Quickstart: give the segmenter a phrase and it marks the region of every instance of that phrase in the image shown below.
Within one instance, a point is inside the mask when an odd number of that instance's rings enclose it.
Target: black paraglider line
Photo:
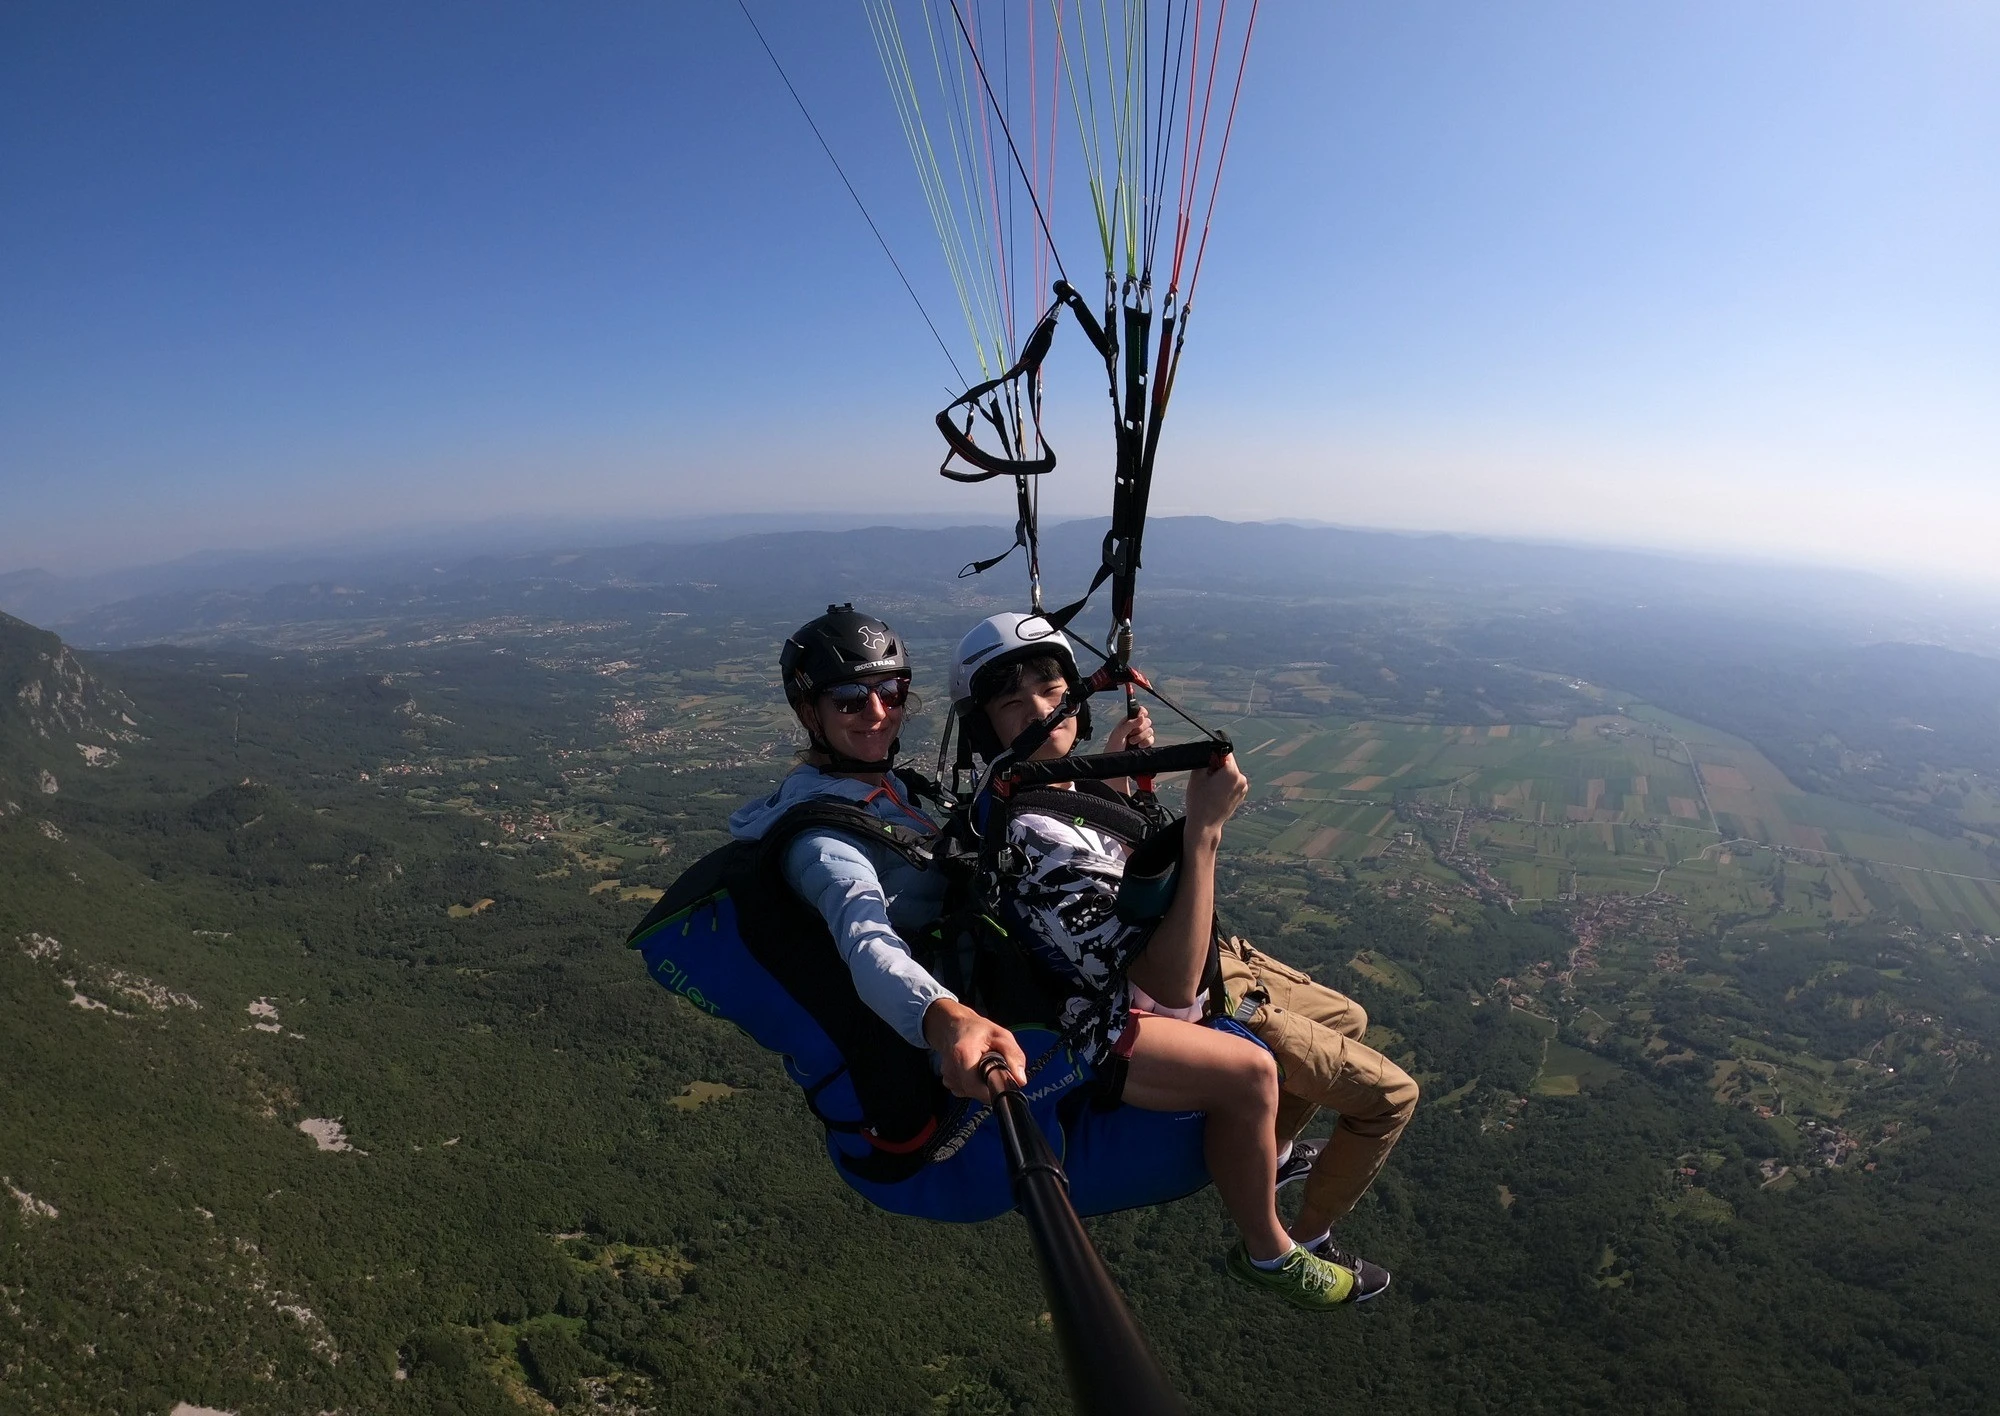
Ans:
[[[1199,193],[1201,161],[1227,5],[1219,5],[1207,84],[1201,84],[1198,31],[1192,68],[1187,65],[1187,2],[1169,9],[1160,44],[1161,81],[1157,94],[1142,94],[1141,105],[1157,108],[1148,171],[1141,175],[1146,213],[1141,242],[1146,264],[1141,277],[1120,283],[1107,271],[1105,321],[1098,327],[1073,290],[1043,207],[958,0],[949,0],[953,17],[1057,269],[1059,303],[1069,303],[1105,360],[1117,450],[1112,521],[1098,574],[1080,599],[1047,616],[1060,629],[1079,613],[1107,579],[1111,582],[1116,643],[1110,656],[1083,639],[1076,640],[1105,662],[1129,657],[1131,621],[1158,438],[1180,361],[1193,300],[1260,1],[1252,2],[1186,300],[1179,303],[1171,285],[1163,305],[1157,361],[1151,370],[1150,276],[1164,209],[1167,155],[1172,146],[1181,76],[1188,75],[1191,128],[1195,87],[1203,88],[1200,134],[1191,174],[1178,183],[1175,282]],[[736,2],[955,372],[964,377],[909,279],[744,1]],[[966,565],[959,577],[981,573],[1023,549],[1028,555],[1032,609],[1041,614],[1038,485],[1016,470],[1017,519],[1015,540],[1003,554]],[[1024,448],[1007,425],[996,394],[993,408],[967,407],[968,435],[975,410],[997,426],[1004,446],[1020,461]],[[1207,737],[1217,735],[1156,689],[1142,682],[1145,691]],[[1039,390],[1031,388],[1029,398],[1039,444]],[[1135,684],[1127,679],[1127,716],[1137,716]],[[1014,192],[1008,183],[1008,221],[1011,226]],[[1126,337],[1122,351],[1118,337],[1121,314]],[[1168,46],[1173,50],[1172,79],[1168,79]]]
[[[1116,336],[1118,309],[1115,284],[1108,274],[1104,340],[1098,344],[1106,362],[1117,435],[1117,455],[1112,533],[1106,540],[1104,569],[1113,573],[1114,615],[1129,632],[1130,613],[1150,470],[1139,465],[1152,440],[1146,436],[1147,413],[1164,411],[1146,400],[1149,317],[1128,299],[1125,306],[1126,360],[1125,396],[1121,398]],[[1058,292],[1068,283],[1067,272],[1007,119],[957,0],[950,0],[953,16],[1018,173],[1025,185],[1061,281]],[[1128,717],[1136,714],[1136,704],[1128,695]],[[1065,620],[1083,607],[1081,601],[1064,615]],[[1083,597],[1086,603],[1101,577]],[[1114,563],[1113,545],[1121,547]],[[1139,421],[1133,424],[1133,409],[1137,409]],[[1136,501],[1137,525],[1132,514]]]
[[[1157,438],[1185,334],[1186,308],[1181,309],[1178,330],[1170,312],[1162,326],[1159,367],[1149,370],[1151,321],[1148,297],[1151,267],[1159,228],[1154,208],[1163,208],[1166,151],[1171,147],[1171,115],[1165,133],[1154,138],[1153,171],[1141,174],[1142,187],[1148,191],[1145,273],[1136,284],[1128,278],[1122,302],[1115,277],[1107,272],[1106,311],[1100,352],[1104,355],[1114,414],[1116,451],[1112,529],[1105,542],[1102,572],[1080,602],[1059,613],[1066,620],[1079,611],[1106,577],[1111,578],[1115,627],[1121,638],[1121,652],[1129,653],[1129,636]],[[1068,285],[1066,270],[1033,183],[958,0],[949,0],[954,18],[990,108],[1023,183],[1063,285]],[[1178,93],[1189,23],[1183,12],[1172,83],[1161,83],[1159,108],[1170,111]],[[1184,176],[1177,200],[1177,228],[1190,225],[1190,203],[1199,199],[1200,161],[1196,153],[1191,181]],[[1201,130],[1204,142],[1226,5],[1219,7],[1208,83],[1204,87]],[[1161,50],[1162,81],[1166,78],[1167,43],[1174,27],[1170,21],[1163,31]],[[1199,77],[1199,57],[1188,74],[1190,107]],[[1125,367],[1120,378],[1118,330],[1122,313]],[[1176,273],[1185,244],[1185,231],[1177,230]],[[1136,700],[1128,690],[1127,717],[1136,715]],[[1038,601],[1039,579],[1031,569],[1031,592]],[[1239,94],[1243,68],[1240,60],[1236,82]]]
[[[1141,242],[1146,252],[1141,281],[1150,284],[1163,208],[1167,153],[1171,150],[1177,105],[1173,101],[1179,90],[1187,36],[1186,5],[1185,0],[1178,8],[1181,21],[1178,42],[1174,42],[1175,8],[1168,9],[1161,40],[1161,77],[1154,117],[1155,138],[1147,182],[1147,219]],[[1174,43],[1174,60],[1171,80],[1167,80],[1167,50],[1169,43]]]
[[[748,8],[746,0],[737,0],[739,7],[791,96],[898,276],[962,386],[966,383],[965,377],[889,244],[862,200]]]
[[[1064,623],[1083,608],[1106,577],[1112,581],[1114,627],[1129,634],[1158,434],[1174,383],[1233,124],[1259,3],[1253,0],[1186,297],[1175,306],[1178,292],[1170,287],[1163,308],[1157,364],[1148,371],[1152,314],[1145,307],[1164,205],[1166,154],[1172,147],[1176,105],[1190,25],[1185,2],[1168,10],[1160,45],[1161,81],[1156,96],[1142,93],[1141,104],[1157,108],[1148,173],[1141,174],[1146,210],[1142,240],[1146,265],[1135,286],[1131,280],[1121,303],[1115,279],[1107,273],[1106,319],[1102,332],[1118,450],[1112,532],[1106,539],[1103,572],[1079,602],[1057,613]],[[737,5],[962,385],[965,377],[905,271],[744,0]],[[1063,285],[1068,285],[1066,270],[1044,210],[958,0],[948,0],[958,28]],[[1200,183],[1200,156],[1212,101],[1226,6],[1219,6],[1201,110],[1202,142],[1178,198],[1175,274],[1177,279]],[[1032,597],[1039,611],[1038,492],[1017,472],[1017,545],[1028,552]],[[1119,378],[1117,329],[1121,312],[1125,328],[1125,378]],[[1188,73],[1190,107],[1199,75],[1199,33],[1194,71]],[[1011,226],[1014,192],[1008,183],[1008,221]],[[1167,58],[1170,43],[1175,54],[1169,81]],[[1039,416],[1033,420],[1039,442]]]
[[[1129,681],[1127,686],[1138,688],[1170,710],[1196,730],[1212,741],[1225,741],[1223,735],[1199,721],[1149,681]],[[1071,642],[1081,645],[1098,659],[1101,664],[1110,664],[1112,657],[1079,637]]]

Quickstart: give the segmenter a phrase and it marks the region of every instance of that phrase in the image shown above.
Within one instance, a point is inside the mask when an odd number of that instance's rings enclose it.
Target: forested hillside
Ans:
[[[120,746],[137,740],[136,723],[129,714],[130,701],[86,672],[59,636],[0,613],[0,789],[15,795],[53,795],[60,791],[63,774],[112,766],[118,761]]]
[[[178,1401],[249,1413],[804,1410],[1052,1413],[1064,1409],[1058,1359],[1022,1226],[939,1227],[873,1213],[834,1178],[807,1112],[771,1057],[647,981],[621,937],[678,869],[717,841],[726,812],[786,770],[792,746],[770,659],[796,615],[684,611],[655,599],[644,614],[467,619],[429,609],[311,629],[314,644],[167,646],[80,657],[17,622],[0,622],[0,1014],[0,1407],[27,1412],[168,1412]],[[1654,897],[1643,915],[1603,916],[1616,894],[1534,902],[1510,891],[1427,803],[1459,779],[1356,790],[1393,824],[1317,854],[1288,848],[1281,821],[1324,804],[1250,753],[1262,796],[1230,837],[1225,921],[1364,1001],[1381,1044],[1421,1077],[1427,1103],[1346,1239],[1396,1272],[1390,1295],[1366,1309],[1309,1317],[1258,1300],[1221,1272],[1230,1230],[1212,1195],[1092,1225],[1170,1372],[1201,1410],[1989,1410],[2000,1397],[2000,1083],[1992,1063],[2000,966],[1978,929],[1888,907],[1828,921],[1794,887],[1761,915]],[[1206,713],[1237,703],[1311,744],[1335,721],[1464,736],[1607,715],[1601,689],[1457,645],[1422,603],[1290,607],[1244,600],[1161,613],[1164,669]],[[910,626],[925,663],[979,604],[913,596],[884,607]]]

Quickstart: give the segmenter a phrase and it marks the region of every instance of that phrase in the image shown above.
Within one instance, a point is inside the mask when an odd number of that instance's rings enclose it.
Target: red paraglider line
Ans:
[[[1035,182],[1039,183],[1041,170],[1039,114],[1039,91],[1036,60],[1035,23],[1036,6],[1028,5],[1026,14],[1030,145],[1030,168]],[[1038,298],[1043,283],[1045,266],[1041,250],[1038,246],[1032,259],[1032,282]]]
[[[1029,67],[1030,169],[1030,193],[1039,211],[1052,215],[1054,210],[1055,178],[1060,116],[1060,69],[1052,68],[1050,115],[1046,168],[1042,163],[1038,68],[1038,51],[1035,26],[1036,5],[1027,6],[1027,55]],[[1033,264],[1033,286],[1038,298],[1048,285],[1048,252],[1045,246],[1037,244]]]
[[[1207,124],[1212,110],[1214,87],[1221,47],[1221,38],[1226,18],[1227,0],[1220,0],[1201,112],[1201,120],[1193,150],[1193,172],[1183,196],[1175,263],[1169,288],[1178,288],[1187,239],[1191,225],[1191,208],[1197,197],[1201,176],[1200,171],[1205,144]],[[1184,137],[1184,160],[1187,153]]]
[[[958,29],[972,53],[976,72],[1007,145],[1016,169],[1029,189],[1038,221],[1059,276],[1067,282],[1067,275],[1044,210],[1033,189],[1034,184],[1020,155],[998,98],[971,38],[970,32],[957,0],[949,0]]]
[[[1200,240],[1183,305],[1184,310],[1191,303],[1194,289],[1199,277],[1223,168],[1229,148],[1251,42],[1261,0],[1252,0],[1224,132],[1220,143],[1215,174],[1211,187]]]
[[[1196,162],[1194,179],[1198,181],[1198,147],[1191,150],[1187,142],[1187,134],[1194,132],[1194,97],[1200,70],[1201,7],[1198,2],[1191,27],[1194,38],[1188,73],[1187,117],[1183,127],[1181,171],[1177,194],[1175,257],[1169,281],[1169,290],[1177,289],[1190,227],[1190,212],[1193,196],[1189,170],[1190,152],[1194,151]],[[1205,130],[1206,112],[1204,108],[1203,125]]]

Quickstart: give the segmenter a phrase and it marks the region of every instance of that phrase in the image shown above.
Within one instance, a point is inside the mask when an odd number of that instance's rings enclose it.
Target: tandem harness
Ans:
[[[760,839],[732,841],[690,865],[627,938],[628,946],[640,950],[654,979],[706,1013],[735,1023],[765,1049],[781,1054],[789,1077],[804,1090],[809,1108],[829,1131],[865,1138],[869,1147],[861,1159],[843,1162],[881,1182],[917,1169],[955,1102],[932,1069],[929,1051],[910,1045],[863,1002],[822,918],[790,889],[780,873],[784,850],[802,833],[826,828],[888,848],[921,868],[931,867],[931,836],[885,821],[853,803],[827,799],[803,802],[785,812]],[[914,794],[936,795],[911,773],[903,778]]]
[[[777,1053],[825,1129],[826,1148],[844,1183],[872,1204],[899,1215],[953,1223],[982,1223],[1014,1208],[1006,1157],[989,1107],[950,1097],[931,1067],[929,1052],[910,1046],[863,1003],[822,919],[785,885],[779,868],[785,844],[803,831],[822,827],[883,844],[932,869],[934,841],[842,802],[811,800],[781,817],[762,840],[732,842],[693,864],[629,936],[656,980],[706,1014],[735,1023],[763,1048]],[[1085,1216],[1176,1200],[1207,1185],[1202,1115],[1088,1107],[1096,1074],[1057,1034],[1030,1026],[1015,1029],[1030,1064],[1025,1098],[1039,1127],[1064,1160],[1073,1204]]]
[[[1040,784],[1027,786],[1003,773],[967,807],[953,813],[939,843],[940,855],[959,878],[941,931],[948,959],[965,971],[953,981],[988,1017],[1031,1019],[1089,1057],[1096,1074],[1090,1102],[1101,1111],[1121,1102],[1130,1044],[1106,1048],[1108,1036],[1124,1029],[1124,971],[1148,943],[1173,901],[1178,886],[1184,829],[1180,819],[1165,820],[1153,801],[1130,797],[1094,775],[1098,758],[1068,758],[1032,763]],[[1106,975],[1093,981],[1081,960],[1049,947],[1046,922],[1032,919],[1020,889],[1031,862],[1007,836],[1014,818],[1031,812],[1112,838],[1129,852],[1111,911],[1123,929],[1114,954],[1097,953]],[[1221,999],[1219,956],[1212,941],[1202,980],[1210,1000]],[[1133,757],[1186,756],[1184,749],[1149,749]]]
[[[952,829],[934,836],[886,821],[850,801],[823,799],[804,801],[782,815],[760,839],[731,841],[689,866],[628,936],[628,946],[640,950],[654,979],[707,1014],[735,1023],[765,1049],[778,1053],[814,1115],[829,1132],[866,1142],[866,1148],[838,1147],[841,1166],[878,1185],[896,1183],[952,1150],[976,1108],[951,1096],[938,1078],[927,1050],[910,1045],[861,999],[823,919],[788,886],[780,869],[785,851],[800,834],[827,829],[892,850],[919,868],[949,871],[958,901],[972,901],[970,854],[954,847]],[[1039,1031],[1056,1017],[1046,986],[1029,983],[1024,969],[994,960],[1015,953],[1004,932],[963,941],[981,954],[976,966],[953,968],[946,940],[968,913],[958,907],[929,939],[915,940],[921,961],[988,1013]],[[1068,1040],[1052,1036],[1030,1068],[1038,1074],[1058,1063]],[[913,799],[937,801],[937,789],[916,773],[897,774]],[[1116,820],[1130,834],[1137,816],[1125,811]],[[1093,799],[1094,815],[1118,809]]]
[[[910,1045],[863,1002],[824,922],[782,879],[783,852],[802,832],[823,829],[884,846],[919,867],[951,872],[955,899],[934,936],[913,942],[923,963],[989,1015],[1010,1021],[1030,1062],[1027,1096],[1035,1116],[1066,1158],[1073,1201],[1085,1216],[1173,1200],[1207,1184],[1200,1113],[1147,1112],[1114,1103],[1121,1079],[1075,1054],[1073,1040],[1054,1028],[1049,985],[995,919],[964,933],[967,905],[979,916],[978,845],[962,835],[963,811],[936,837],[888,822],[851,802],[823,799],[802,802],[777,819],[761,839],[732,841],[691,864],[627,938],[657,982],[711,1016],[733,1023],[781,1061],[825,1130],[827,1149],[849,1187],[890,1212],[949,1222],[980,1222],[1012,1208],[1005,1163],[987,1106],[952,1097],[936,1074],[929,1051]],[[1143,836],[1127,871],[1128,889],[1163,883],[1144,863],[1178,835],[1177,829],[1147,833],[1107,788],[1079,792],[1024,793],[988,819],[1004,833],[1006,815],[1030,806],[1084,815],[1122,839]],[[936,788],[915,773],[896,773],[915,799],[941,800]],[[967,948],[969,969],[954,978],[946,963],[957,945]],[[1059,763],[1034,763],[1048,781],[1068,779]],[[1119,754],[1121,765],[1148,753]]]

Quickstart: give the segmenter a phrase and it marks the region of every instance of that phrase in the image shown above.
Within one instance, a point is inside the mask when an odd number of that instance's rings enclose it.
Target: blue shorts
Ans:
[[[1203,1151],[1205,1116],[1199,1112],[1155,1112],[1124,1104],[1105,1111],[1091,1105],[1092,1068],[1081,1058],[1063,1049],[1032,1073],[1026,1091],[1032,1112],[1067,1174],[1071,1201],[1078,1214],[1086,1217],[1177,1200],[1209,1184]],[[874,1205],[893,1213],[951,1223],[979,1223],[1007,1213],[1015,1203],[998,1128],[986,1107],[974,1107],[943,1143],[947,1153],[907,1179],[886,1185],[865,1180],[841,1163],[843,1157],[865,1155],[868,1143],[859,1136],[829,1131],[828,1152],[844,1182]],[[1025,1028],[1015,1035],[1031,1061],[1050,1051],[1055,1035]],[[1249,1031],[1231,1020],[1217,1020],[1207,1025],[1257,1041]]]

